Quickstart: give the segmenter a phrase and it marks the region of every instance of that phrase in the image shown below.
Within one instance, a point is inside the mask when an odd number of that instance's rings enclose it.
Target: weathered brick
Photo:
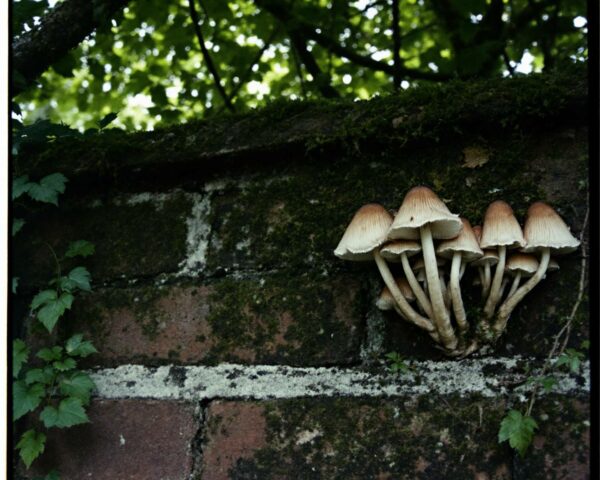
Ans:
[[[86,207],[74,205],[48,208],[36,217],[28,218],[25,226],[14,243],[13,257],[15,270],[14,275],[20,277],[20,285],[35,285],[44,284],[56,274],[56,264],[52,253],[46,244],[50,245],[59,257],[64,254],[69,243],[81,239],[91,241],[96,247],[95,254],[84,259],[78,258],[64,261],[63,270],[75,265],[86,265],[95,281],[128,277],[153,276],[166,272],[175,272],[186,254],[187,227],[186,222],[192,207],[192,201],[182,191],[162,198],[144,197],[128,203],[127,199],[118,202],[110,201],[95,207]]]
[[[186,403],[146,400],[93,400],[89,409],[90,423],[63,430],[53,429],[49,431],[45,452],[34,464],[30,477],[56,469],[60,472],[60,478],[64,480],[79,480],[86,478],[113,480],[117,479],[138,480],[158,479],[181,480],[188,479],[194,466],[192,449],[195,436],[200,426],[196,418],[193,406]]]
[[[93,340],[100,353],[88,359],[94,364],[112,365],[135,362],[147,364],[176,363],[216,363],[220,361],[301,365],[318,365],[341,364],[357,361],[364,321],[360,307],[363,295],[361,281],[351,276],[328,277],[278,274],[250,279],[224,278],[208,285],[187,285],[151,286],[117,289],[103,289],[77,300],[67,324],[67,334],[82,331]]]
[[[503,400],[493,399],[430,396],[417,398],[368,399],[305,399],[259,402],[212,402],[207,411],[207,425],[203,449],[203,479],[272,479],[295,478],[361,479],[366,478],[389,479],[527,479],[532,480],[558,479],[579,480],[589,478],[586,474],[589,463],[587,438],[588,428],[581,422],[588,418],[587,404],[560,397],[542,401],[535,409],[540,427],[532,448],[522,461],[506,443],[498,444],[498,429],[506,408]],[[561,434],[556,433],[556,423],[561,422]]]
[[[471,398],[423,398],[417,399],[306,399],[260,402],[213,402],[207,410],[207,427],[203,449],[203,479],[276,479],[291,478],[364,479],[427,479],[438,478],[469,479],[482,478],[511,479],[511,454],[509,449],[497,443],[497,430],[504,407],[503,402]]]

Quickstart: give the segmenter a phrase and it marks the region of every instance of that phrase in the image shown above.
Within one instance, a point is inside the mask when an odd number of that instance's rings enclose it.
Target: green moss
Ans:
[[[475,397],[465,399],[457,396],[439,397],[422,396],[418,400],[406,398],[388,399],[298,399],[267,403],[265,414],[267,446],[257,451],[253,458],[241,461],[229,472],[230,478],[248,478],[251,472],[255,478],[280,478],[278,477],[343,479],[348,478],[374,478],[386,474],[397,479],[442,478],[470,479],[480,470],[493,477],[497,468],[508,467],[511,461],[511,453],[497,442],[497,427],[504,410],[498,402]],[[309,432],[311,440],[302,440]]]
[[[217,154],[222,151],[259,149],[267,145],[298,143],[308,150],[334,144],[345,145],[353,151],[361,140],[400,144],[415,141],[434,141],[487,129],[512,129],[526,123],[536,126],[541,119],[559,119],[561,113],[575,102],[583,102],[586,90],[587,75],[583,66],[574,67],[549,75],[536,75],[512,79],[493,79],[471,82],[452,81],[439,85],[425,85],[399,94],[376,98],[367,102],[353,102],[349,100],[300,102],[277,101],[263,109],[244,114],[228,115],[157,130],[153,132],[128,134],[111,129],[96,136],[55,141],[42,151],[29,150],[26,157],[31,159],[30,167],[39,171],[50,169],[68,173],[75,169],[102,173],[151,164],[194,160],[198,164],[198,152]]]

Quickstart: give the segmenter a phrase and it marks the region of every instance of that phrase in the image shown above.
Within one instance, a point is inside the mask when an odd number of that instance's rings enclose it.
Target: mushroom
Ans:
[[[538,260],[534,255],[521,253],[514,253],[509,256],[506,263],[505,272],[513,276],[513,282],[506,298],[510,298],[518,288],[520,281],[522,277],[531,277],[537,271],[539,264]]]
[[[524,246],[525,242],[521,228],[511,208],[505,201],[499,200],[490,204],[487,209],[485,214],[480,245],[482,249],[498,247],[498,262],[484,309],[484,315],[488,319],[492,318],[496,306],[500,298],[500,290],[505,266],[506,254],[507,248],[520,248]]]
[[[399,258],[402,264],[406,279],[415,295],[420,306],[429,318],[433,318],[432,315],[431,305],[427,296],[418,282],[407,258],[418,253],[421,251],[421,247],[417,241],[408,241],[398,240],[385,245],[380,252],[382,257],[387,260],[391,261],[395,261]]]
[[[536,202],[529,207],[524,229],[525,239],[528,245],[522,250],[527,253],[541,252],[541,257],[538,268],[534,275],[500,306],[493,328],[498,336],[504,330],[509,317],[516,306],[524,297],[530,291],[538,284],[546,273],[550,258],[550,254],[566,254],[576,250],[581,243],[571,233],[569,228],[563,220],[553,208],[542,202]]]
[[[421,242],[427,280],[432,308],[433,319],[444,347],[449,350],[455,349],[458,341],[451,324],[449,316],[444,303],[436,261],[433,239],[450,239],[456,237],[462,228],[462,224],[456,214],[452,214],[445,205],[432,190],[423,186],[411,188],[407,194],[388,232],[388,240],[402,239],[415,240],[420,238]]]
[[[452,259],[450,274],[450,284],[449,288],[452,302],[452,307],[456,321],[461,332],[466,332],[469,327],[466,318],[466,314],[463,303],[460,288],[460,275],[461,267],[467,263],[483,256],[483,252],[480,248],[475,235],[472,230],[469,221],[461,217],[463,228],[459,235],[454,239],[441,242],[436,251],[439,256]]]
[[[405,315],[399,309],[390,291],[385,285],[376,303],[376,305],[379,309],[384,311],[395,310],[402,318],[406,319]],[[397,278],[395,280],[398,287],[408,302],[413,302],[416,298],[413,292],[405,278]]]
[[[385,261],[379,253],[379,248],[386,240],[386,234],[392,222],[392,217],[383,206],[373,203],[362,206],[355,214],[343,235],[334,253],[338,257],[345,260],[358,261],[365,261],[374,259],[384,281],[405,317],[412,322],[428,331],[432,331],[436,329],[428,319],[418,314],[408,303],[399,289]]]

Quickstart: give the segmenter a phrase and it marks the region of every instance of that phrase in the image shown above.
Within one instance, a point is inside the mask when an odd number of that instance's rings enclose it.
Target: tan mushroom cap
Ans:
[[[390,310],[394,309],[395,301],[391,293],[387,287],[384,287],[377,301],[376,302],[376,306],[381,310]],[[411,302],[415,300],[415,296],[406,279],[402,277],[395,279],[397,285],[400,290],[407,301]]]
[[[373,251],[385,243],[388,230],[392,222],[393,218],[384,207],[378,204],[373,203],[362,206],[355,214],[347,228],[334,253],[338,257],[345,260],[358,261],[367,261],[373,259]]]
[[[490,204],[487,209],[485,214],[480,243],[481,249],[486,249],[501,246],[505,246],[508,248],[522,248],[525,244],[525,240],[520,226],[511,208],[505,201],[499,200]]]
[[[380,251],[381,256],[387,260],[392,262],[396,261],[400,261],[401,254],[404,253],[409,257],[412,256],[421,251],[421,246],[418,242],[410,240],[397,240],[384,245]]]
[[[522,251],[528,253],[538,251],[544,248],[549,248],[552,254],[564,254],[572,252],[577,249],[580,244],[579,240],[572,235],[569,228],[563,220],[553,208],[542,202],[536,202],[529,207],[525,224],[524,232],[527,245]]]
[[[471,263],[472,266],[483,266],[486,264],[493,266],[497,264],[499,260],[498,254],[496,251],[489,249],[484,249],[482,257],[476,260]]]
[[[551,258],[549,261],[548,267],[547,268],[547,272],[552,272],[560,270],[560,267],[557,261]]]
[[[523,276],[532,276],[537,270],[539,266],[539,262],[535,256],[530,254],[514,253],[509,256],[506,263],[505,271],[513,275],[520,271]]]
[[[458,252],[462,254],[463,261],[470,262],[483,256],[483,252],[479,246],[477,239],[467,219],[461,218],[463,226],[462,230],[456,238],[441,242],[435,252],[442,257],[447,258],[452,258],[454,253]]]
[[[411,189],[406,195],[399,210],[394,219],[388,233],[388,239],[403,239],[416,240],[420,239],[420,227],[429,223],[433,239],[448,239],[456,237],[462,228],[458,215],[452,214],[446,206],[432,190],[424,186],[419,186]]]

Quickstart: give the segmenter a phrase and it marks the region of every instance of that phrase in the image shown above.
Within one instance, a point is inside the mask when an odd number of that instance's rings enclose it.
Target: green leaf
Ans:
[[[574,349],[570,348],[561,354],[558,358],[555,365],[558,367],[562,366],[566,366],[571,372],[575,374],[579,373],[581,365],[581,362],[585,357],[582,352],[580,352]]]
[[[65,176],[59,173],[54,173],[43,178],[39,184],[33,182],[27,193],[34,200],[46,203],[50,203],[58,206],[58,194],[65,192],[65,184],[68,180]]]
[[[12,277],[12,293],[15,294],[17,293],[17,289],[19,280],[19,277]]]
[[[88,403],[91,395],[91,391],[95,388],[95,384],[87,374],[80,371],[76,371],[62,379],[59,385],[60,392],[64,395],[80,399],[84,405]]]
[[[34,297],[31,303],[31,309],[34,310],[45,304],[50,301],[56,300],[58,296],[56,290],[49,289],[40,292]]]
[[[89,420],[86,414],[81,400],[73,397],[69,397],[62,400],[57,408],[50,406],[45,407],[40,415],[40,419],[43,421],[46,428],[54,427],[63,428],[85,423],[87,423]]]
[[[24,380],[13,382],[13,420],[17,420],[27,413],[34,410],[38,407],[45,392],[45,388],[40,384],[27,385]]]
[[[65,347],[67,353],[72,356],[86,357],[91,354],[98,352],[90,341],[83,341],[83,334],[76,334],[67,340]]]
[[[19,374],[23,364],[27,361],[29,354],[29,349],[23,341],[19,339],[15,339],[13,342],[13,350],[12,354],[13,364],[13,377],[17,378]]]
[[[37,357],[49,362],[62,359],[62,354],[63,348],[60,346],[54,346],[51,348],[43,348],[37,353]]]
[[[49,366],[42,369],[40,368],[32,369],[28,371],[25,377],[25,383],[29,385],[35,383],[39,383],[49,385],[52,381],[54,377],[54,371],[52,367]]]
[[[77,361],[72,358],[66,358],[66,359],[53,362],[53,367],[58,371],[62,372],[74,369],[77,365]]]
[[[77,267],[70,271],[67,278],[78,288],[85,291],[91,291],[91,284],[90,286],[91,278],[89,271],[84,267]]]
[[[99,128],[102,129],[104,128],[117,118],[118,114],[114,112],[111,112],[102,118],[98,123]]]
[[[26,222],[22,219],[18,218],[14,219],[13,218],[12,231],[12,236],[15,236],[21,229],[25,223]]]
[[[517,451],[522,458],[534,437],[534,432],[538,427],[536,422],[531,416],[524,416],[519,412],[511,409],[501,422],[498,438],[499,443],[509,440],[509,445]]]
[[[12,185],[12,201],[18,198],[23,194],[27,193],[33,184],[29,182],[29,178],[27,175],[23,175],[14,179]]]
[[[44,451],[46,438],[45,434],[38,432],[32,429],[25,432],[16,446],[19,451],[20,456],[27,468],[29,468],[32,462]]]
[[[66,309],[70,309],[74,298],[71,293],[64,293],[57,299],[48,301],[38,312],[37,317],[39,320],[46,328],[51,333],[58,320],[63,314]]]
[[[551,377],[541,378],[541,384],[545,391],[548,393],[553,389],[557,382],[555,378]]]
[[[85,257],[92,255],[95,251],[95,246],[90,242],[83,240],[78,240],[70,244],[64,256],[70,258],[78,256]]]

